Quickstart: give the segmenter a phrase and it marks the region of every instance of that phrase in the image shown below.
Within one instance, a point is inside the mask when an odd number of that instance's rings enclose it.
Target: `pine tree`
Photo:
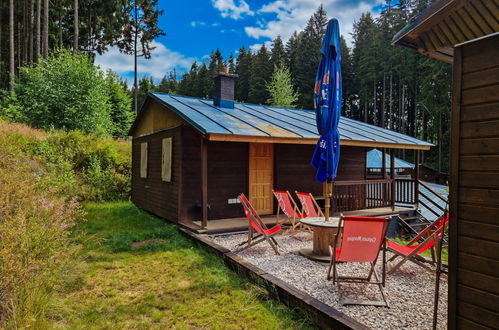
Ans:
[[[300,94],[298,105],[303,108],[313,109],[313,90],[317,68],[320,61],[320,50],[327,22],[327,15],[322,5],[316,11],[309,20],[307,25],[304,31],[298,35],[296,56],[292,65],[294,77]]]
[[[284,45],[280,36],[278,36],[273,40],[272,44],[272,48],[270,58],[271,64],[273,68],[280,66],[281,63],[286,63],[286,55],[284,47]]]
[[[290,70],[285,66],[284,62],[280,62],[279,66],[275,66],[271,80],[267,85],[267,89],[270,95],[269,99],[267,101],[268,104],[272,106],[291,108],[295,106],[295,103],[298,99],[298,94],[294,88],[292,82]]]
[[[252,63],[252,55],[250,51],[246,51],[246,49],[243,45],[238,52],[238,56],[236,61],[236,65],[235,72],[238,76],[236,83],[235,90],[235,97],[237,101],[247,102],[249,98],[248,94],[250,87],[250,82]]]
[[[270,55],[265,46],[263,44],[257,54],[256,53],[252,62],[251,69],[250,83],[248,97],[248,101],[252,103],[259,104],[264,104],[267,100],[269,96],[266,87],[267,83],[270,79],[272,74],[272,69],[270,61]]]
[[[232,53],[230,53],[228,61],[227,60],[228,73],[233,74],[235,73],[235,61],[234,57]]]

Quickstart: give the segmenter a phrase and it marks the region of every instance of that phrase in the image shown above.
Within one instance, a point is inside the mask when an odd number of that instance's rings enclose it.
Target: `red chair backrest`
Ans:
[[[294,204],[291,201],[289,195],[287,191],[273,191],[274,194],[278,202],[280,207],[284,214],[290,218],[296,217],[300,215],[299,214],[295,212]]]
[[[258,233],[262,233],[262,230],[266,230],[268,229],[265,224],[244,194],[240,194],[238,197],[243,207],[244,212],[251,225]]]
[[[308,193],[299,192],[295,192],[302,205],[302,208],[307,217],[319,217],[319,214],[318,214],[311,195]]]
[[[374,262],[377,258],[380,250],[384,241],[388,223],[386,218],[376,217],[355,217],[345,216],[343,222],[341,245],[337,259],[338,261],[361,262]]]

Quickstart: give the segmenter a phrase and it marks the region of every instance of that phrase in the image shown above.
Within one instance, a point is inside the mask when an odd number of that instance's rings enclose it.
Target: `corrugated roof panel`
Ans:
[[[311,110],[281,108],[241,103],[235,103],[235,109],[221,108],[213,105],[212,100],[158,93],[151,93],[152,97],[165,104],[189,123],[198,129],[204,134],[222,134],[246,136],[270,137],[305,138],[319,138],[316,129],[315,112]],[[432,146],[432,144],[407,135],[351,119],[341,116],[339,125],[340,139],[345,140],[426,146]]]
[[[301,137],[312,138],[316,137],[316,134],[310,129],[309,124],[301,119],[292,119],[284,117],[278,113],[264,107],[245,104],[238,104],[237,108],[247,113],[258,117],[262,121],[268,122],[283,128],[300,136]]]
[[[377,149],[373,149],[367,152],[367,161],[366,168],[382,168],[382,152]],[[395,168],[414,168],[414,164],[408,162],[402,159],[395,157],[394,162]],[[385,155],[386,162],[385,165],[388,169],[390,166],[390,156],[387,152]]]
[[[268,136],[267,134],[239,119],[232,115],[227,114],[221,111],[215,106],[202,102],[201,99],[193,98],[188,98],[177,96],[171,96],[173,98],[187,106],[197,110],[205,115],[207,118],[198,124],[204,124],[205,120],[215,122],[229,132],[229,134],[255,136]]]

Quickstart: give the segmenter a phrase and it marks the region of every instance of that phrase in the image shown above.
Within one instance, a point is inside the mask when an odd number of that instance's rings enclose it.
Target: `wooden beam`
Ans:
[[[208,141],[215,141],[237,142],[258,143],[273,143],[296,144],[301,144],[316,145],[318,138],[300,138],[278,137],[254,136],[249,136],[226,134],[217,134],[213,133],[208,135]],[[344,146],[352,146],[378,148],[390,148],[418,150],[428,150],[432,147],[427,145],[405,144],[392,143],[369,141],[341,140],[340,144]]]
[[[391,189],[391,203],[392,211],[395,210],[395,195],[396,191],[395,187],[396,183],[395,178],[395,158],[394,149],[390,149],[390,169]]]
[[[208,184],[207,161],[207,141],[201,136],[201,181],[202,203],[202,227],[205,228],[207,227],[208,213],[208,189],[207,184]]]
[[[418,205],[419,186],[420,168],[420,153],[419,149],[414,151],[415,155],[415,159],[414,164],[415,162],[414,179],[415,179],[414,186],[414,201],[417,209]]]
[[[451,128],[450,133],[451,137],[450,156],[449,203],[450,218],[449,225],[449,246],[448,253],[449,257],[448,294],[448,325],[449,329],[456,329],[458,321],[457,318],[457,279],[458,271],[457,267],[458,237],[459,180],[460,132],[462,71],[462,47],[456,47],[454,51],[453,82],[451,113]]]

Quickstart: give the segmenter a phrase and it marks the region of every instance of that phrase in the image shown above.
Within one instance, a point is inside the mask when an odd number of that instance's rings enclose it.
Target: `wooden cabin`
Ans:
[[[261,215],[274,215],[277,209],[271,189],[311,192],[317,196],[322,195],[322,185],[315,180],[315,169],[310,162],[318,137],[316,131],[315,112],[310,110],[289,109],[239,103],[232,101],[235,76],[221,72],[216,78],[215,96],[213,100],[150,92],[129,133],[133,137],[132,158],[132,201],[139,207],[170,221],[190,225],[194,224],[206,228],[212,221],[245,217],[237,198],[238,194],[245,192]],[[417,180],[389,178],[387,172],[375,180],[366,180],[366,152],[372,148],[380,148],[385,152],[401,149],[409,149],[417,152],[429,149],[432,144],[403,134],[342,117],[339,126],[341,138],[341,158],[333,196],[333,211],[369,210],[366,214],[376,215],[380,212],[396,212],[396,203],[415,204]],[[391,165],[385,161],[382,166],[387,168]]]
[[[448,325],[450,329],[472,329],[499,328],[499,5],[497,0],[441,0],[420,15],[416,21],[398,33],[393,43],[414,49],[423,54],[453,64],[451,124],[450,215],[449,240],[449,296]]]

